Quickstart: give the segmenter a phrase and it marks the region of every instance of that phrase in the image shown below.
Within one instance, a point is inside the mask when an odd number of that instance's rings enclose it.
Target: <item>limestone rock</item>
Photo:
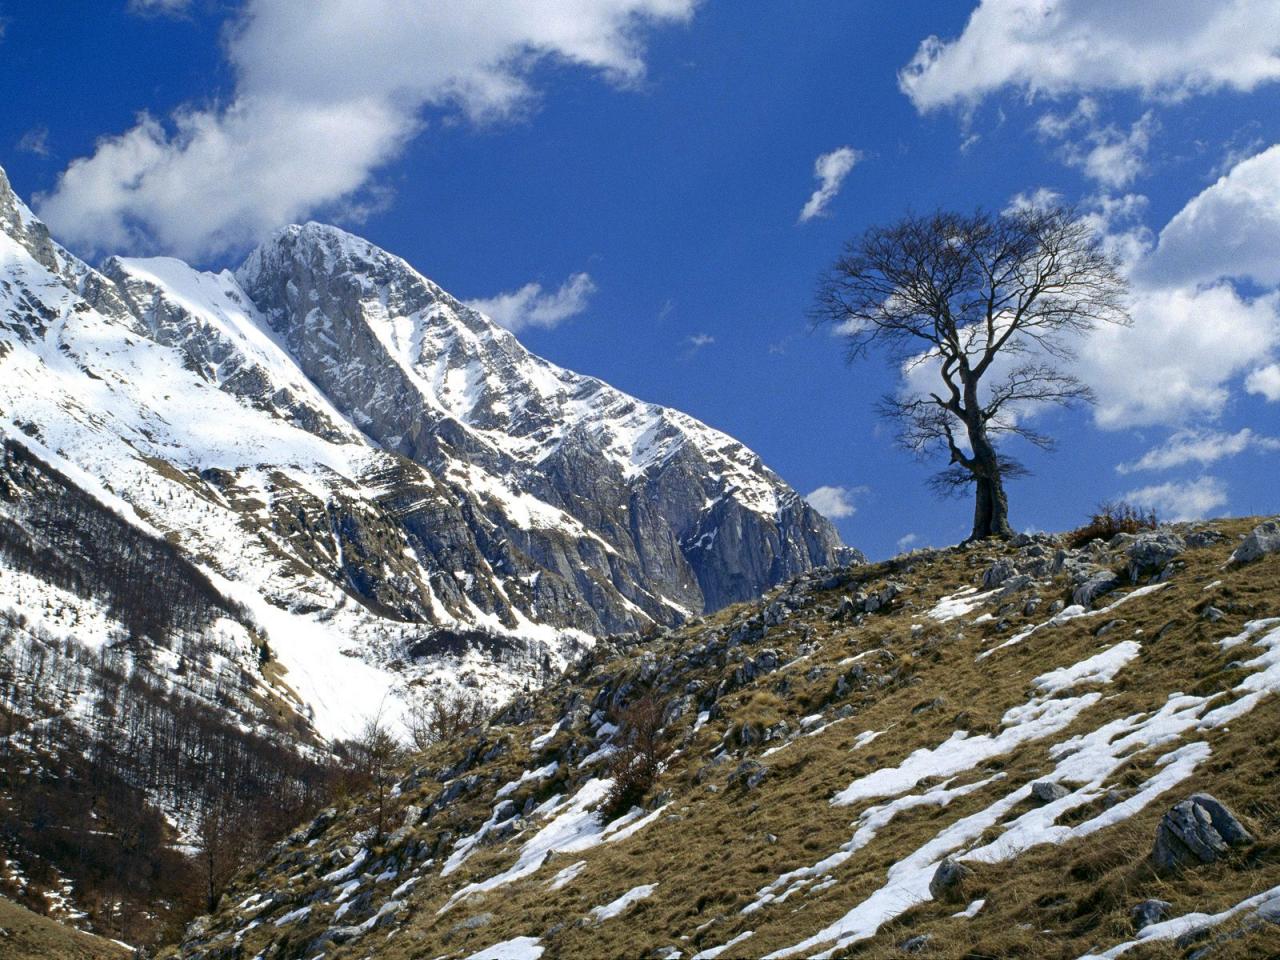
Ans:
[[[1232,565],[1239,565],[1255,561],[1269,554],[1280,552],[1280,520],[1273,519],[1260,524],[1251,531],[1231,555],[1229,562]]]
[[[1254,839],[1227,807],[1209,794],[1196,794],[1172,806],[1159,822],[1152,856],[1157,869],[1165,870],[1196,863],[1213,863],[1225,856],[1231,847],[1251,843]]]

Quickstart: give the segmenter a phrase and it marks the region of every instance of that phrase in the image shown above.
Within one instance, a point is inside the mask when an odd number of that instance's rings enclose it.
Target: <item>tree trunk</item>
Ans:
[[[976,477],[976,496],[973,529],[969,540],[981,540],[993,537],[1008,539],[1014,534],[1008,520],[1008,504],[998,466],[991,477],[980,476]]]
[[[973,456],[970,467],[976,481],[976,494],[973,529],[970,538],[971,542],[992,537],[1008,539],[1014,535],[1008,520],[1008,502],[1003,486],[1000,464],[994,448],[986,434],[985,424],[975,419],[966,424]]]

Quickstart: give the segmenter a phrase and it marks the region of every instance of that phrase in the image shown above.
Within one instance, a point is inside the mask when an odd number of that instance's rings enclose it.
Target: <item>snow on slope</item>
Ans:
[[[675,620],[756,592],[790,573],[849,556],[832,529],[743,445],[685,415],[638,400],[530,355],[512,335],[454,299],[399,259],[337,229],[312,224],[287,228],[233,272],[205,273],[173,259],[110,259],[98,273],[55,244],[0,173],[0,433],[19,442],[140,528],[175,540],[228,594],[251,610],[306,713],[324,736],[345,736],[409,680],[474,687],[497,699],[527,684],[536,671],[559,666],[602,633]],[[354,316],[378,347],[362,365],[333,338]],[[379,427],[379,416],[414,405],[400,433],[418,433],[417,448]],[[305,292],[287,273],[304,254],[315,272]],[[283,300],[263,296],[269,282],[280,284]]]

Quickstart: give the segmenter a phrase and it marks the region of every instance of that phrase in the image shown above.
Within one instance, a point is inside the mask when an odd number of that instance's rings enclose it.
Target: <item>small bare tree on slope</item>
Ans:
[[[892,225],[872,228],[850,243],[821,280],[813,319],[833,326],[847,340],[850,363],[879,350],[908,377],[936,369],[928,387],[884,397],[878,412],[899,425],[898,442],[921,457],[945,452],[950,464],[930,482],[941,495],[976,486],[972,540],[1011,536],[1004,480],[1027,472],[995,445],[1000,436],[1018,436],[1044,449],[1052,446],[1051,439],[1029,428],[1024,419],[1034,405],[1093,402],[1091,391],[1067,368],[1074,356],[1070,341],[1103,323],[1128,324],[1126,281],[1092,229],[1068,208],[1021,209],[998,214],[938,212],[928,216],[909,216]]]

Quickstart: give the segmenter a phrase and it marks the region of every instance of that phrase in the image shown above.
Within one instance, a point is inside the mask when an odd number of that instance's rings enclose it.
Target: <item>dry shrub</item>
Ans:
[[[488,708],[481,697],[461,691],[454,691],[429,700],[423,699],[416,700],[410,707],[406,721],[413,744],[420,751],[425,751],[436,743],[452,740],[485,722],[488,717]]]
[[[1119,533],[1135,534],[1142,530],[1153,529],[1159,525],[1154,510],[1145,511],[1124,501],[1102,503],[1097,508],[1087,524],[1067,534],[1068,547],[1078,548],[1096,539],[1108,541]]]
[[[653,786],[659,771],[665,739],[662,722],[666,706],[658,702],[650,693],[623,709],[615,722],[619,729],[614,738],[619,747],[610,760],[607,772],[613,782],[602,806],[602,813],[606,821],[624,813],[640,803]]]

